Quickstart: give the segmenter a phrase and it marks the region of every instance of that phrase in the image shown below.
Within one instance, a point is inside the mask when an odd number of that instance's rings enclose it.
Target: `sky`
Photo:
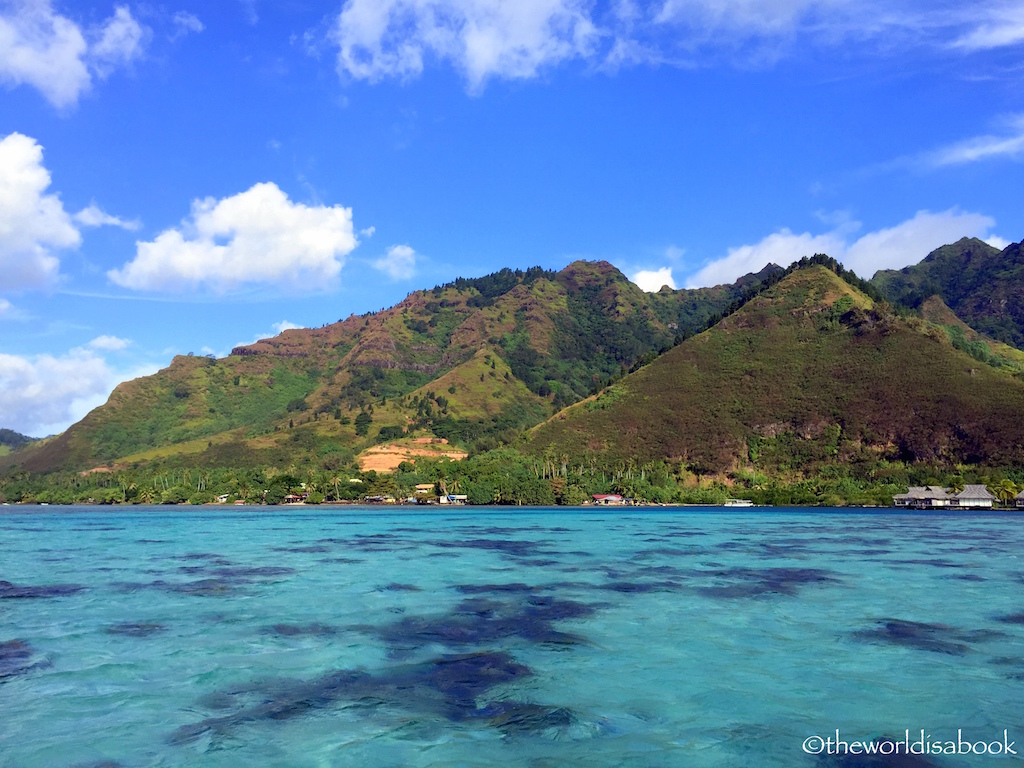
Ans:
[[[829,253],[862,276],[915,263],[940,245],[974,235],[1001,247],[1024,238],[1024,0],[332,0],[169,0],[138,2],[0,0],[0,426],[38,437],[61,431],[106,400],[116,383],[165,368],[176,353],[227,355],[233,347],[295,327],[314,327],[395,304],[413,290],[510,267],[561,268],[575,259],[607,259],[645,290],[713,285],[812,253]]]

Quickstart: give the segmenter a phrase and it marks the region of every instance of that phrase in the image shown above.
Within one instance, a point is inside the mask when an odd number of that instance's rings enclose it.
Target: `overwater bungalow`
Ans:
[[[965,509],[992,508],[996,500],[995,496],[982,484],[965,485],[964,490],[954,494],[939,486],[911,486],[907,493],[893,496],[894,506],[918,509],[950,508]]]
[[[953,497],[953,503],[950,505],[961,508],[992,508],[996,500],[996,496],[989,491],[985,485],[977,484],[973,485],[965,485],[964,489]]]
[[[911,486],[907,493],[893,496],[894,506],[919,509],[928,508],[946,508],[951,506],[952,496],[943,488],[939,486]]]

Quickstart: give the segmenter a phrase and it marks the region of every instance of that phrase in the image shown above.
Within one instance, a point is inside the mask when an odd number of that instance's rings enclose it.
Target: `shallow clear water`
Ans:
[[[474,510],[420,514],[398,510],[102,510],[0,513],[0,766],[239,766],[763,766],[886,765],[810,757],[800,749],[806,737],[842,730],[843,738],[864,739],[926,729],[933,738],[1024,736],[1024,517],[1009,515],[870,514],[835,510]],[[918,765],[1017,764],[1013,759],[929,757]]]

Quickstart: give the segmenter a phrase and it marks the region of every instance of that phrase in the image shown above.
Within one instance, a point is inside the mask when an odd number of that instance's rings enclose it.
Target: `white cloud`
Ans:
[[[134,19],[126,6],[117,6],[114,15],[98,28],[84,30],[71,19],[55,11],[50,0],[16,0],[4,4],[0,14],[0,81],[12,86],[25,84],[33,86],[57,108],[71,107],[92,85],[93,75],[104,78],[116,67],[125,65],[141,55],[147,31]]]
[[[184,11],[180,11],[175,13],[172,20],[176,30],[170,35],[172,41],[191,33],[199,33],[204,31],[205,27],[199,18],[192,14]]]
[[[992,234],[984,238],[984,241],[990,245],[1000,250],[1003,250],[1013,243],[1012,242],[994,234]]]
[[[746,34],[769,35],[791,32],[812,13],[819,9],[834,13],[852,4],[847,0],[665,0],[654,17],[657,23],[682,23],[688,26],[706,31],[719,30],[729,30]]]
[[[706,265],[687,281],[687,287],[692,288],[731,282],[745,274],[758,271],[771,262],[784,267],[803,257],[821,253],[831,256],[862,277],[869,278],[879,269],[898,269],[918,262],[934,249],[965,237],[991,238],[990,230],[996,224],[992,218],[980,214],[960,211],[955,208],[939,213],[920,211],[914,217],[895,226],[866,234],[851,242],[851,236],[860,226],[856,223],[846,224],[831,232],[814,236],[810,233],[794,234],[788,228],[772,234],[755,244],[729,249],[727,255]]]
[[[630,278],[632,282],[646,292],[657,292],[661,287],[666,285],[673,289],[677,287],[672,275],[672,267],[665,267],[657,270],[641,270],[637,272]]]
[[[56,280],[60,263],[54,252],[59,249],[76,247],[82,238],[56,194],[45,194],[51,182],[49,173],[42,163],[42,148],[34,139],[14,132],[0,140],[0,290],[11,291],[45,286]]]
[[[879,269],[898,269],[918,262],[934,249],[965,237],[985,237],[996,223],[992,218],[976,213],[962,212],[955,208],[941,213],[919,212],[912,218],[896,226],[864,235],[848,247],[844,255],[834,256],[848,268],[865,278],[870,278]]]
[[[333,281],[341,271],[346,256],[359,244],[353,230],[351,209],[338,206],[309,206],[293,202],[273,183],[255,184],[247,191],[219,200],[209,198],[193,201],[191,215],[179,228],[166,230],[150,242],[138,241],[136,258],[119,270],[112,270],[107,274],[113,282],[130,289],[160,291],[181,291],[192,288],[206,287],[222,293],[244,284],[295,284],[313,285]]]
[[[418,255],[415,250],[406,245],[394,245],[387,250],[386,254],[373,262],[373,267],[386,273],[394,280],[408,279],[415,275]]]
[[[130,340],[110,335],[102,335],[89,342],[88,346],[94,349],[108,351],[121,351],[127,348],[131,344]]]
[[[345,0],[340,15],[331,21],[330,43],[338,50],[338,72],[344,77],[373,82],[388,78],[406,79],[418,76],[432,61],[451,64],[465,76],[470,92],[479,92],[490,78],[521,79],[534,77],[545,68],[576,59],[609,71],[633,64],[704,67],[724,58],[746,66],[767,65],[812,46],[849,55],[859,49],[874,57],[894,58],[913,48],[948,58],[951,49],[962,54],[1024,42],[1024,8],[1019,0],[978,0],[966,4],[959,0],[614,0],[602,3],[582,0]],[[311,54],[320,55],[322,32],[312,30],[304,37]]]
[[[23,433],[39,437],[62,431],[105,401],[115,386],[122,381],[155,372],[157,366],[147,366],[128,371],[118,371],[111,368],[104,358],[91,349],[77,348],[62,356],[44,354],[30,357],[0,354],[0,424]]]
[[[959,165],[998,158],[1018,159],[1024,157],[1024,115],[1017,115],[1008,121],[1009,130],[1000,135],[982,135],[955,143],[924,156],[925,164],[935,167]]]
[[[590,54],[599,34],[589,15],[589,3],[582,0],[369,0],[346,0],[334,29],[334,40],[338,47],[338,69],[343,75],[372,82],[389,77],[406,78],[420,74],[427,56],[448,61],[462,72],[471,91],[479,91],[489,78],[521,79],[535,77],[544,66]]]
[[[796,234],[787,229],[783,229],[766,237],[758,243],[729,249],[726,256],[708,264],[687,281],[687,288],[693,288],[733,282],[742,275],[759,271],[772,262],[785,267],[799,258],[817,253],[827,253],[834,256],[843,246],[842,239],[831,234],[814,236],[808,233]]]
[[[107,213],[100,208],[93,202],[86,208],[74,214],[73,218],[76,223],[86,227],[116,226],[127,230],[134,231],[141,228],[141,223],[137,220],[126,220]]]
[[[272,338],[279,335],[287,330],[298,329],[302,329],[306,327],[286,320],[282,321],[271,325],[272,331],[257,334],[254,338],[246,341],[239,342],[233,347],[248,346],[254,344],[263,339]],[[219,355],[222,357],[226,355]]]
[[[115,13],[98,32],[98,38],[90,48],[89,55],[91,65],[98,75],[105,77],[117,67],[126,65],[141,55],[147,31],[134,19],[126,6],[115,7]]]
[[[991,5],[988,7],[970,8],[970,12],[976,20],[976,26],[953,43],[954,47],[971,51],[991,49],[1014,45],[1024,42],[1024,6],[1017,2],[1006,2]]]
[[[0,298],[0,316],[4,316],[12,312],[14,308],[12,304],[8,300]]]

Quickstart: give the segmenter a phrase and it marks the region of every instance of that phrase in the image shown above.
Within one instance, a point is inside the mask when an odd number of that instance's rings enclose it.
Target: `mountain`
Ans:
[[[609,263],[578,261],[557,272],[540,269],[505,270],[480,278],[462,279],[413,293],[394,307],[311,329],[295,329],[236,349],[226,358],[179,356],[157,374],[118,385],[107,402],[58,437],[0,463],[37,472],[171,460],[204,466],[344,462],[378,442],[412,440],[414,435],[435,436],[463,446],[488,446],[514,439],[521,430],[539,422],[692,333],[698,332],[762,279],[782,271],[773,265],[732,285],[646,294]]]
[[[0,428],[0,456],[8,455],[11,451],[29,444],[35,441],[35,439],[21,434],[13,430],[4,428]]]
[[[686,341],[597,395],[565,410],[530,432],[525,450],[537,456],[568,457],[568,463],[651,461],[665,458],[699,475],[753,468],[780,474],[799,472],[834,461],[875,466],[883,459],[893,460],[1002,465],[1024,461],[1024,383],[1005,368],[982,364],[955,346],[942,328],[917,317],[901,318],[887,304],[875,302],[823,265],[797,269],[709,330]]]
[[[1024,348],[1024,242],[1012,244],[1001,251],[976,238],[965,238],[937,249],[916,265],[899,270],[879,271],[871,281],[888,301],[918,309],[930,296],[938,295],[953,312],[975,330],[1018,348]]]

